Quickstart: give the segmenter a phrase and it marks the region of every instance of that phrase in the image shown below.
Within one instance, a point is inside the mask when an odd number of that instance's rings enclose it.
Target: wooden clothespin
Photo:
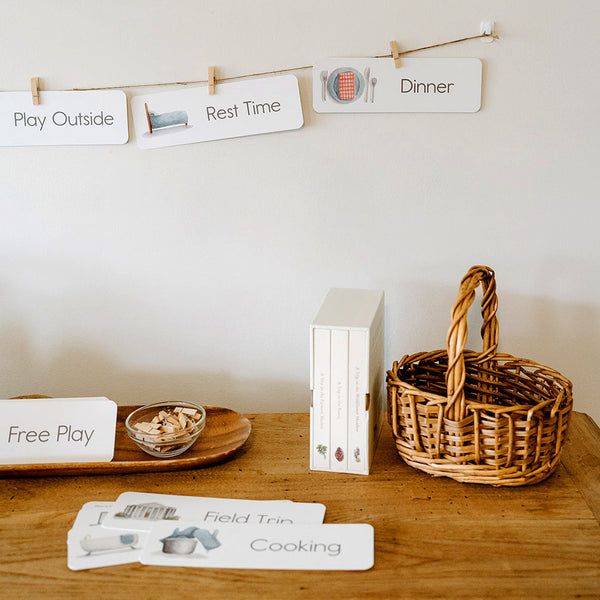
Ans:
[[[208,68],[208,91],[209,95],[213,95],[215,94],[216,82],[216,67],[212,66],[211,66],[209,67]]]
[[[40,81],[39,77],[32,77],[31,80],[31,85],[32,101],[34,105],[40,105]]]
[[[397,43],[394,39],[393,41],[390,41],[390,45],[392,57],[394,61],[394,64],[395,68],[400,68],[400,53],[399,48]]]

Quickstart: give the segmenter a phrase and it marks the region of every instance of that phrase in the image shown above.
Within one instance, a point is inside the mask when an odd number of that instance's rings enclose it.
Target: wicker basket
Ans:
[[[446,476],[462,482],[514,486],[537,483],[549,476],[557,466],[567,430],[573,400],[571,382],[558,372],[529,360],[497,352],[498,336],[496,283],[493,270],[485,266],[473,266],[463,278],[453,311],[447,339],[447,349],[409,355],[394,363],[387,376],[388,414],[399,454],[409,465],[436,476]],[[481,330],[483,349],[481,353],[464,349],[467,336],[467,313],[480,283],[483,289],[482,307],[483,325]]]

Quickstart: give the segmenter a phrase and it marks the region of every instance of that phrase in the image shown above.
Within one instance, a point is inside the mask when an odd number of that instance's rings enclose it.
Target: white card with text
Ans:
[[[114,454],[117,408],[116,403],[106,398],[65,398],[0,400],[0,464],[76,463],[81,462],[110,462]]]
[[[482,62],[475,58],[401,58],[401,66],[396,69],[392,59],[356,58],[332,58],[322,61],[313,68],[313,106],[317,113],[336,113],[379,112],[383,113],[402,112],[478,112],[481,106]]]
[[[157,524],[150,532],[140,558],[142,564],[151,565],[219,568],[238,568],[280,570],[368,570],[374,565],[374,530],[370,524],[335,524],[317,525],[299,524],[280,527],[273,525],[241,525],[231,524],[216,526],[193,520],[174,525],[165,523]]]
[[[192,519],[207,526],[219,527],[224,524],[233,523],[246,525],[252,523],[263,524],[286,525],[297,523],[322,523],[325,515],[325,505],[317,503],[297,503],[284,500],[269,501],[215,498],[131,492],[125,492],[119,496],[113,509],[102,523],[106,527],[142,531],[148,531],[158,522],[166,522],[176,525],[180,522]]]
[[[115,501],[91,501],[83,504],[76,517],[72,525],[72,530],[85,528],[89,526],[100,526],[115,504]]]
[[[144,149],[155,148],[298,129],[303,126],[303,116],[297,79],[293,74],[217,84],[215,95],[209,95],[207,87],[192,87],[169,92],[143,95],[133,97],[131,103],[135,132],[138,146]]]
[[[0,92],[0,146],[73,145],[86,145],[125,144],[128,140],[128,124],[127,105],[125,93],[120,90],[104,90],[100,91],[40,91],[40,105],[33,105],[31,92]]]
[[[115,529],[111,530],[102,527],[103,520],[114,506],[114,502],[87,502],[80,510],[72,528],[68,533],[67,544],[68,567],[72,570],[81,570],[116,565],[138,562],[147,536],[146,532],[126,531]]]

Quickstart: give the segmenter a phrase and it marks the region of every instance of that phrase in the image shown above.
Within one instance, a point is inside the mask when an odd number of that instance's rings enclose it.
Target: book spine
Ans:
[[[331,334],[331,454],[330,461],[332,471],[346,471],[348,463],[348,364],[349,334],[348,330],[332,329]]]
[[[369,423],[368,414],[365,409],[365,403],[368,386],[368,380],[367,331],[353,330],[349,332],[349,364],[348,368],[349,378],[349,403],[348,426],[348,470],[355,472],[365,472],[368,468],[368,431]]]
[[[331,355],[331,333],[330,329],[316,328],[313,331],[313,393],[311,415],[311,467],[317,470],[330,470],[330,419]]]
[[[385,378],[385,369],[383,361],[384,355],[384,335],[383,302],[369,331],[369,374],[368,378],[370,399],[368,438],[368,445],[369,449],[368,464],[372,464],[375,453],[380,432],[382,427],[386,405],[385,396],[383,391]]]

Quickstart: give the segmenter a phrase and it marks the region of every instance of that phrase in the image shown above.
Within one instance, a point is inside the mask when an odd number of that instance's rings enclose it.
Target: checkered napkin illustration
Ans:
[[[338,96],[340,100],[353,100],[355,95],[355,75],[352,71],[347,71],[339,74],[337,79],[338,87]]]

